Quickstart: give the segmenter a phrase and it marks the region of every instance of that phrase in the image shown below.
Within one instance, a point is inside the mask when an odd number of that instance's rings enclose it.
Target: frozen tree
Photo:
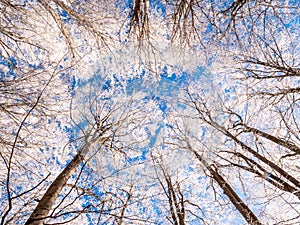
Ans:
[[[299,219],[299,200],[300,196],[299,159],[299,1],[238,0],[234,1],[161,0],[107,1],[90,0],[14,1],[0,0],[0,174],[0,206],[1,224],[75,224],[169,224],[296,224]]]
[[[290,198],[295,200],[299,199],[299,183],[298,168],[294,163],[297,158],[299,146],[296,143],[277,136],[270,133],[272,131],[280,132],[285,130],[286,126],[280,127],[276,127],[275,117],[281,123],[281,117],[276,117],[266,104],[262,105],[262,108],[258,107],[258,111],[248,106],[245,111],[240,111],[241,115],[233,111],[234,105],[230,104],[227,109],[226,103],[219,99],[220,102],[210,101],[211,96],[200,89],[198,83],[187,89],[187,97],[183,99],[183,103],[192,110],[184,114],[184,123],[180,126],[175,126],[179,135],[178,139],[188,140],[189,145],[185,146],[194,152],[197,158],[204,163],[214,178],[217,178],[218,171],[228,172],[229,180],[236,180],[235,186],[242,189],[249,202],[254,201],[258,198],[262,198],[269,199],[265,207],[262,217],[271,218],[275,221],[290,221],[297,220],[299,215],[297,210],[292,203],[286,200]],[[272,207],[282,207],[287,214],[277,217],[272,214]],[[248,125],[243,121],[247,120],[253,124],[256,118],[259,122],[259,129]],[[256,190],[263,184],[264,195],[257,195]],[[267,120],[262,113],[268,116],[272,115],[272,123]],[[205,136],[197,134],[199,129],[205,132]],[[292,124],[288,126],[290,132],[294,122],[292,119]],[[193,149],[200,149],[198,153]],[[192,126],[188,124],[199,124]],[[285,204],[281,201],[283,197]],[[237,173],[235,178],[233,173]],[[271,131],[265,131],[266,128]],[[239,200],[235,202],[243,202]],[[223,192],[227,195],[226,191]]]

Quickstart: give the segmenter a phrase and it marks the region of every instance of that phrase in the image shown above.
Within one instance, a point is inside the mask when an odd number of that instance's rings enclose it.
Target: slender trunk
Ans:
[[[246,171],[253,173],[257,175],[271,184],[277,188],[295,195],[296,196],[300,199],[300,190],[295,187],[294,187],[275,174],[271,172],[269,172],[265,169],[257,162],[254,160],[249,158],[242,154],[238,152],[233,153],[233,154],[242,159],[246,161],[249,166],[245,166],[237,163],[231,162],[232,165],[240,168]],[[231,153],[233,152],[228,152]]]
[[[175,212],[177,212],[177,217],[178,215],[178,208],[177,201],[174,189],[173,188],[172,182],[170,178],[164,174],[166,182],[167,182],[168,190],[168,198],[171,214],[174,224],[175,225],[179,225],[178,221],[177,220],[176,214]],[[175,209],[174,207],[175,204]],[[176,208],[176,211],[175,210]]]
[[[244,124],[243,125],[247,132],[251,132],[267,139],[277,144],[289,149],[297,154],[300,154],[300,148],[293,143],[287,140],[283,140],[281,139],[264,132],[254,128],[248,126]]]
[[[213,166],[208,164],[196,151],[192,149],[190,145],[189,146],[190,150],[194,153],[199,160],[205,167],[205,168],[209,170],[214,180],[217,182],[224,192],[225,195],[229,198],[231,202],[250,225],[262,225],[256,216],[251,210],[236,193],[230,185],[226,181],[218,172]]]
[[[236,193],[232,188],[224,179],[218,172],[219,171],[215,170],[212,166],[209,166],[207,169],[209,170],[213,177],[213,178],[219,185],[223,190],[225,195],[226,195],[248,223],[252,225],[262,225],[256,216],[250,209],[242,200]]]
[[[225,130],[223,130],[223,133],[229,137],[242,147],[245,151],[246,150],[258,159],[260,160],[278,172],[286,179],[290,182],[294,184],[296,187],[300,187],[300,181],[299,181],[275,163],[272,162],[265,157],[261,155],[256,151],[244,143],[232,134],[229,132]]]
[[[258,159],[260,160],[282,175],[282,176],[290,182],[294,184],[296,187],[300,187],[300,181],[295,178],[279,166],[275,163],[269,160],[265,157],[261,155],[256,151],[247,145],[226,129],[215,122],[211,120],[212,121],[205,120],[206,122],[230,138],[236,143],[242,147],[242,148],[250,153]]]
[[[33,212],[30,216],[25,225],[43,225],[44,220],[48,217],[49,213],[53,206],[59,194],[63,188],[66,184],[68,180],[74,173],[78,167],[83,161],[85,156],[88,152],[92,142],[88,142],[83,148],[82,150],[78,152],[72,160],[66,167],[58,176],[52,183],[47,190]]]

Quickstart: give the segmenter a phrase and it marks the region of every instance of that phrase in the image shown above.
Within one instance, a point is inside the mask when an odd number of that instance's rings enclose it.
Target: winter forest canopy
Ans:
[[[29,225],[58,224],[124,225],[131,224],[217,225],[221,224],[284,225],[300,224],[300,0],[294,0],[127,0],[0,0],[0,225],[23,224]]]

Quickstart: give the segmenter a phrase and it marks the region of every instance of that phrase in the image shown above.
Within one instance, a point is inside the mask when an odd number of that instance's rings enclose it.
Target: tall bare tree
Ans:
[[[146,0],[124,1],[73,0],[31,1],[14,1],[0,0],[0,186],[1,224],[12,224],[28,219],[26,224],[71,223],[83,222],[117,224],[154,224],[165,223],[182,224],[195,223],[212,224],[237,218],[251,224],[296,223],[299,218],[300,181],[298,164],[300,151],[299,122],[299,1],[257,0],[216,1],[179,0],[153,1]],[[226,213],[216,219],[215,212],[222,207]],[[158,157],[152,155],[156,151],[160,152]],[[188,178],[188,174],[196,180]]]

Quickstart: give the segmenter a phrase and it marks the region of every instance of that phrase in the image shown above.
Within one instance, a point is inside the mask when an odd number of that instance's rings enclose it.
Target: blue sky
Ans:
[[[147,102],[155,102],[152,106],[161,113],[161,117],[157,117],[150,122],[155,125],[155,129],[150,130],[149,126],[145,128],[145,132],[148,136],[147,142],[144,146],[138,146],[135,150],[139,151],[139,154],[133,155],[122,158],[126,165],[139,165],[147,162],[150,149],[152,150],[156,148],[160,140],[159,138],[168,130],[164,128],[171,128],[172,125],[168,124],[166,117],[171,114],[172,111],[177,109],[182,111],[187,110],[187,107],[179,99],[184,91],[191,84],[196,92],[195,96],[206,98],[206,96],[210,96],[211,103],[214,104],[215,108],[212,109],[221,109],[224,110],[221,100],[234,102],[238,97],[242,100],[232,107],[236,107],[236,110],[240,110],[239,113],[244,116],[248,116],[248,113],[250,114],[249,121],[258,127],[261,126],[261,127],[270,130],[272,129],[284,138],[288,136],[288,139],[290,136],[297,137],[297,131],[295,135],[281,130],[284,123],[281,122],[276,124],[277,127],[274,128],[275,121],[270,123],[267,120],[273,120],[262,114],[262,119],[260,120],[257,119],[259,114],[253,113],[251,112],[251,107],[261,107],[259,110],[265,106],[264,103],[262,105],[258,105],[262,103],[258,101],[253,101],[248,95],[246,100],[244,93],[241,93],[242,87],[244,81],[233,82],[226,80],[227,77],[223,77],[219,74],[210,73],[209,68],[214,69],[214,72],[218,73],[227,62],[230,68],[237,66],[237,62],[240,56],[247,53],[246,51],[237,50],[237,43],[232,38],[235,38],[235,35],[232,35],[232,30],[228,32],[228,36],[221,38],[220,46],[209,46],[207,61],[197,62],[199,65],[194,71],[183,71],[183,69],[177,69],[178,72],[173,72],[172,66],[180,68],[181,65],[171,65],[172,63],[177,61],[172,61],[171,58],[163,57],[159,60],[164,60],[168,66],[164,66],[164,62],[159,62],[157,67],[164,68],[158,74],[155,74],[155,78],[151,77],[153,74],[147,72],[145,68],[143,70],[141,65],[145,62],[140,62],[144,60],[143,56],[141,60],[138,54],[133,56],[134,53],[140,53],[147,48],[137,48],[140,52],[135,49],[128,53],[126,47],[122,48],[123,46],[117,46],[123,49],[125,54],[121,56],[120,59],[117,57],[117,60],[124,60],[127,63],[131,64],[123,70],[123,65],[119,67],[116,65],[119,74],[105,74],[100,71],[109,71],[110,68],[106,68],[120,62],[114,62],[114,58],[112,57],[109,58],[109,63],[105,61],[105,59],[101,58],[103,53],[104,58],[111,53],[109,51],[98,51],[96,55],[94,51],[87,50],[87,59],[77,68],[74,67],[67,69],[71,60],[73,64],[73,59],[65,56],[61,58],[59,62],[57,61],[57,68],[54,68],[56,65],[53,65],[50,63],[47,65],[50,68],[45,74],[49,75],[48,72],[50,71],[54,73],[60,69],[59,75],[57,77],[61,83],[56,83],[51,88],[48,93],[53,94],[57,96],[52,97],[58,102],[54,111],[61,113],[58,109],[61,106],[59,104],[63,105],[63,103],[59,102],[60,98],[59,94],[56,95],[60,91],[69,94],[66,101],[74,97],[75,101],[77,97],[82,99],[75,104],[79,104],[74,107],[74,114],[80,111],[75,111],[80,108],[80,104],[88,103],[89,98],[98,97],[99,92],[105,93],[100,97],[99,102],[107,107],[112,107],[112,105],[124,96],[132,96],[139,93],[141,97],[136,102],[140,101],[142,105]],[[266,20],[263,20],[259,10],[264,9],[265,6],[260,1],[244,1],[246,6],[250,8],[246,8],[251,11],[252,9],[256,9],[256,5],[262,4],[260,5],[257,11],[253,12],[252,16],[255,18],[256,29],[259,24],[266,22],[267,24],[271,24],[270,29],[275,35],[274,39],[262,40],[268,33],[263,34],[259,32],[252,36],[259,44],[257,46],[262,47],[263,51],[259,52],[262,49],[254,48],[253,45],[248,45],[246,49],[248,50],[250,49],[257,52],[253,53],[254,56],[258,55],[258,58],[264,58],[268,51],[273,55],[278,55],[276,51],[283,46],[284,52],[285,55],[287,53],[289,57],[291,54],[294,58],[291,59],[291,65],[290,68],[299,68],[297,54],[295,57],[292,55],[299,51],[299,47],[297,46],[298,26],[300,22],[300,17],[296,9],[291,10],[292,13],[280,16],[277,22],[283,20],[289,21],[283,26],[281,23],[272,24],[271,18],[274,21],[277,17],[276,13],[282,13],[284,10],[288,10],[284,7],[274,11],[276,15],[270,16],[273,8],[266,6]],[[45,69],[43,65],[49,59],[49,61],[54,60],[53,58],[45,56],[46,52],[42,52],[41,49],[32,47],[32,55],[29,54],[29,47],[26,45],[25,49],[20,50],[19,58],[12,56],[6,58],[1,54],[5,52],[0,49],[0,82],[4,91],[3,104],[6,100],[9,100],[9,96],[5,95],[5,91],[10,91],[7,81],[18,81],[19,78],[22,78],[22,71],[28,72],[30,70],[34,71],[34,75],[38,74]],[[73,141],[81,135],[82,135],[80,128],[83,130],[88,127],[88,122],[93,120],[90,118],[84,117],[85,112],[82,110],[82,117],[75,117],[78,119],[74,124],[70,123],[69,114],[64,120],[57,119],[56,116],[48,116],[45,124],[41,124],[49,129],[53,133],[54,127],[64,134],[67,133],[69,141]],[[37,141],[42,147],[38,147],[36,153],[31,148],[32,153],[41,158],[45,155],[45,164],[48,163],[49,165],[45,165],[45,172],[48,168],[51,165],[62,167],[69,162],[69,159],[61,158],[58,153],[60,149],[54,146],[48,146],[43,144],[47,142],[45,140]],[[80,40],[85,35],[80,32],[85,32],[84,27],[78,26],[79,29],[76,29],[77,23],[74,18],[72,20],[70,15],[65,10],[61,10],[53,1],[54,12],[55,10],[63,23],[66,25],[73,25],[69,27],[71,29],[67,31],[74,35],[74,42],[81,48],[87,47],[85,45],[88,45],[87,39]],[[203,17],[198,24],[201,29],[201,39],[205,43],[215,37],[215,27],[210,23],[206,24],[206,27],[202,27],[199,24],[205,24],[207,22]],[[113,164],[113,157],[118,158],[117,154],[110,154],[109,150],[103,152],[104,159],[107,155],[107,164],[103,166],[102,170],[108,173],[116,173],[116,178],[121,174],[117,172],[117,166],[121,166]],[[157,19],[161,19],[159,22],[170,21],[169,18],[164,18],[167,15],[167,9],[163,2],[164,1],[152,0],[150,1],[151,8],[153,11],[159,11],[161,13]],[[43,85],[44,83],[41,81],[41,84],[34,83],[28,90],[24,90],[24,93],[22,93],[22,85],[19,86],[16,95],[17,97],[14,99],[17,103],[23,100],[18,98],[20,93],[26,99],[33,98],[30,92],[37,93]],[[216,136],[209,128],[199,126],[199,132],[195,124],[191,124],[191,127],[195,128],[193,136],[197,136],[198,131],[202,136],[199,135],[202,142],[205,138],[210,137],[211,139],[206,141],[216,140],[214,139]],[[240,31],[246,45],[250,43],[247,38],[251,36],[248,33],[243,31],[250,31],[252,24],[248,24],[252,17],[243,17],[239,24],[242,25]],[[202,174],[194,179],[198,182],[194,189],[199,188],[198,196],[199,198],[205,199],[205,197],[213,199],[214,196],[212,196],[213,190],[211,188],[209,194],[206,194],[211,196],[204,196],[201,183],[210,179],[208,176]],[[229,7],[230,5],[241,1],[227,0],[227,1],[203,1],[201,3],[205,4],[212,4],[214,10],[223,10]],[[62,45],[57,46],[62,40],[65,40],[62,34],[53,34],[53,37],[55,40],[50,40],[52,44],[51,45],[47,42],[48,46],[54,47],[50,50],[56,54],[56,50],[61,54],[63,51],[67,52],[67,49],[59,49]],[[94,177],[90,176],[94,171],[89,167],[88,163],[83,173],[86,177],[80,181],[82,185],[92,185],[92,183],[88,183],[99,178],[101,176],[95,172]],[[163,206],[159,206],[159,204],[161,199],[150,198],[150,202],[152,202],[153,209],[159,217],[162,214],[162,209],[158,207],[164,207],[166,204],[162,203]],[[190,162],[190,165],[187,165],[187,168],[181,168],[184,171],[186,170],[186,174],[191,173],[191,174],[197,170],[194,168],[201,167],[200,162]],[[163,45],[163,50],[166,45],[165,42],[169,43],[172,31],[170,29],[169,33],[162,29],[159,34],[163,33],[161,43]],[[123,1],[124,4],[114,5],[114,9],[124,7],[123,9],[127,9],[132,8],[134,3],[134,0],[131,1]],[[68,152],[65,154],[70,157],[75,154],[74,150],[78,150],[81,143],[81,141],[76,141],[74,143],[73,149],[66,149]],[[220,22],[221,29],[225,28],[230,17],[225,18],[224,15],[215,20],[214,22]],[[275,111],[283,110],[288,110],[292,106],[285,102],[282,106],[275,102]],[[23,124],[24,125],[24,134],[27,135],[26,138],[30,139],[31,130],[30,123],[26,121]],[[234,187],[242,199],[246,200],[246,196],[242,187],[237,185]],[[262,211],[263,207],[268,207],[268,204],[262,206],[252,205],[253,211],[258,214]],[[92,189],[101,197],[106,190],[101,186]],[[284,38],[280,39],[280,46],[273,54],[269,47],[276,46],[275,39]],[[187,64],[192,64],[188,58],[184,58],[186,55],[180,54],[174,56],[180,58],[181,61]],[[130,16],[126,17],[122,23],[122,29],[128,29]],[[227,55],[218,64],[214,64],[219,53]],[[297,109],[298,100],[288,98],[289,101],[294,101],[293,104],[296,105],[292,114],[297,116]],[[258,139],[255,135],[245,140],[254,145]],[[272,82],[261,82],[263,90],[269,88],[273,83]],[[120,30],[113,31],[114,37],[117,40],[121,37]],[[299,1],[287,1],[286,3],[296,7],[299,6]],[[63,142],[63,136],[52,140],[60,145],[67,144],[67,143],[62,144],[57,142]],[[196,49],[200,51],[195,53],[204,54],[204,52],[200,52],[203,48],[199,43],[196,43]],[[235,148],[233,142],[226,141],[226,143],[230,143],[226,147],[234,149],[234,151],[239,148]],[[232,170],[221,169],[228,178]],[[222,113],[218,122],[222,123],[227,119]],[[292,160],[285,164],[285,167],[289,169],[289,164],[294,166],[295,162]],[[244,175],[245,182],[250,178],[259,183],[260,181],[255,180],[256,178]],[[40,108],[41,112],[48,107],[47,96],[45,96],[45,108]],[[243,220],[239,217],[235,220],[236,224],[243,224]],[[222,190],[217,188],[217,190],[222,196],[218,196],[217,200],[223,199]],[[133,72],[130,71],[129,67],[132,66],[133,69],[136,65],[141,66]],[[90,197],[84,197],[84,206],[90,201]],[[256,148],[266,154],[270,152],[266,151],[262,147]],[[228,77],[236,75],[233,73],[231,73],[234,70],[228,70]],[[10,127],[6,125],[3,127],[3,133],[5,133]],[[285,81],[286,83],[279,81],[276,84],[283,84],[287,86],[291,84]],[[247,85],[256,88],[255,83],[248,82]],[[295,86],[299,84],[297,76],[293,84]],[[210,183],[203,188],[206,190],[212,187]],[[39,1],[30,1],[33,7],[35,3],[38,5]],[[12,50],[18,49],[20,45],[13,46],[13,42],[8,43],[16,48]],[[217,82],[214,81],[215,76],[219,76],[220,81]],[[113,183],[107,190],[114,191]],[[43,10],[40,10],[42,17],[38,19],[44,20]],[[21,190],[19,184],[16,187],[17,193]],[[16,125],[16,128],[18,128],[18,123],[13,120],[12,124]],[[213,10],[209,9],[209,16],[213,15]],[[165,26],[164,29],[169,26],[172,28],[172,24],[164,24]],[[168,150],[166,146],[162,146],[160,150]],[[104,34],[110,34],[111,30],[108,31],[104,30]],[[55,26],[55,23],[47,28],[53,32],[51,26]],[[64,105],[64,111],[68,111],[70,109]],[[32,126],[34,129],[40,128],[36,123],[35,126]],[[184,157],[178,156],[178,160],[184,160]],[[148,61],[145,64],[151,64],[152,58],[149,59],[150,63]],[[224,204],[230,201],[225,197],[226,201],[223,201]],[[126,39],[126,45],[128,40],[129,40],[127,36],[122,38]],[[230,54],[236,54],[232,60]],[[297,125],[298,118],[295,118],[296,123],[291,125]],[[190,197],[189,193],[186,192],[185,197]],[[151,39],[153,45],[158,44]],[[89,94],[87,90],[91,87],[91,92]],[[240,182],[236,180],[230,180],[230,182]],[[40,29],[36,34],[43,33]],[[73,4],[72,7],[76,8],[78,5]],[[146,209],[144,206],[140,209],[142,211]],[[137,175],[141,175],[141,171],[137,172]],[[216,211],[219,210],[221,207],[216,207]],[[173,1],[173,3],[179,3],[180,1]],[[171,51],[177,50],[175,46]],[[121,45],[124,44],[121,40],[119,44]],[[214,211],[209,215],[214,216]],[[31,103],[28,104],[28,108],[31,107]],[[66,85],[67,88],[65,90],[63,85]],[[201,89],[202,93],[196,91]],[[277,1],[270,1],[270,4]],[[279,0],[276,4],[281,4]],[[155,34],[155,30],[150,31]],[[40,40],[44,40],[42,35]],[[284,66],[286,62],[281,62]],[[260,146],[262,142],[257,142]],[[224,219],[224,223],[229,222]],[[116,193],[114,195],[115,198],[118,194]],[[286,40],[284,35],[288,36]],[[97,58],[99,53],[101,57]],[[129,54],[132,54],[132,57],[129,57]],[[212,68],[214,65],[218,65],[216,67]],[[250,101],[252,101],[252,105],[249,104]],[[220,146],[220,149],[226,145]],[[41,25],[42,28],[46,23]],[[258,201],[260,204],[263,200]],[[92,45],[96,44],[92,41]],[[112,163],[109,165],[110,159]],[[189,190],[192,192],[197,190]],[[19,14],[20,19],[22,14]],[[56,27],[59,32],[59,27]],[[33,38],[38,38],[38,35]],[[140,72],[135,72],[140,69]],[[266,113],[271,113],[271,110]],[[57,171],[62,168],[57,168]],[[201,169],[201,172],[206,171]],[[73,177],[73,179],[76,179],[76,176]],[[231,210],[234,207],[231,205]],[[223,86],[222,82],[226,84]],[[212,40],[216,43],[215,39]],[[287,43],[283,43],[285,40]],[[157,50],[157,54],[160,50]],[[276,62],[276,56],[274,62]],[[136,60],[136,61],[130,61],[130,60]],[[25,75],[29,75],[26,72]],[[41,78],[45,78],[41,75]],[[12,132],[12,135],[16,135]],[[21,145],[17,147],[23,147]],[[34,164],[30,165],[34,167]],[[217,49],[218,51],[213,52]],[[266,57],[268,62],[269,59]],[[134,41],[132,43],[136,44]],[[183,47],[179,45],[176,46]],[[43,58],[43,53],[45,57]],[[89,62],[90,64],[84,62]],[[235,213],[238,214],[236,210]],[[48,15],[51,18],[50,14]],[[29,69],[28,71],[25,68]],[[286,119],[289,122],[290,120]]]

